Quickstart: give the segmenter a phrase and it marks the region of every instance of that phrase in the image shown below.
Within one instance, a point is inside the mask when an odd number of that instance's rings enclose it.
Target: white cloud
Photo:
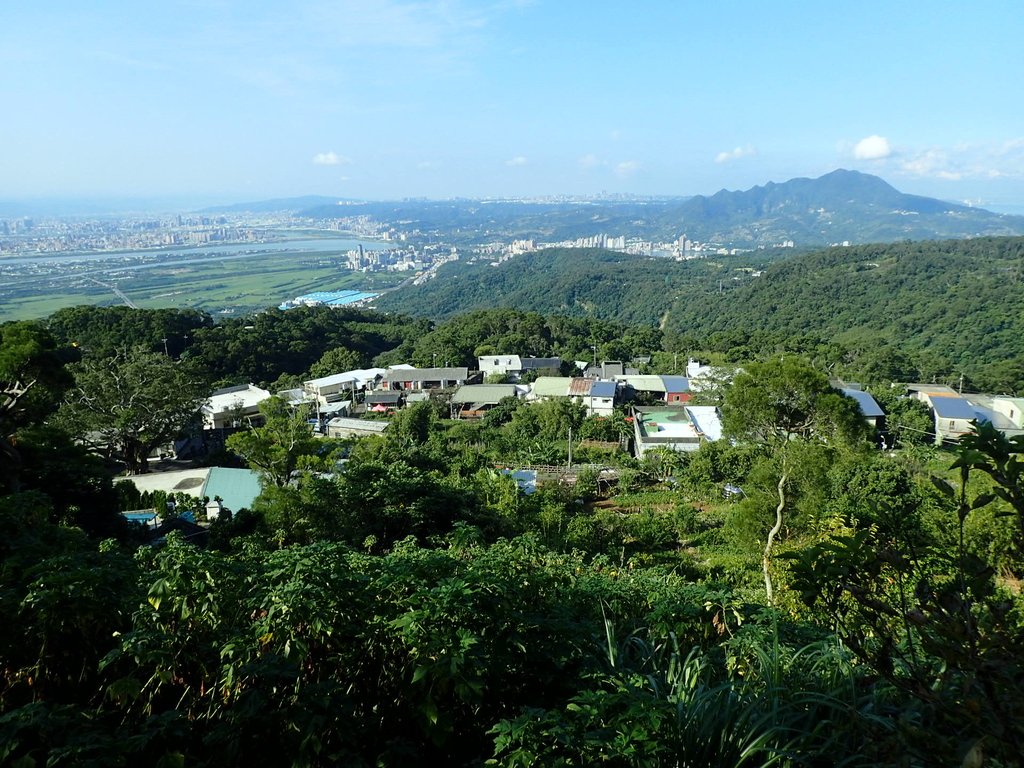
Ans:
[[[855,159],[862,160],[877,160],[886,158],[892,155],[893,151],[887,138],[877,135],[872,135],[862,139],[855,144],[853,148],[853,153]]]
[[[590,153],[583,156],[578,159],[579,166],[584,169],[590,169],[607,164],[594,154]]]
[[[351,159],[347,157],[338,154],[332,151],[315,154],[312,160],[313,164],[330,166],[345,165],[351,164]]]
[[[615,172],[618,177],[627,177],[632,175],[640,168],[640,164],[636,160],[620,161],[615,167]]]
[[[436,161],[426,160],[417,163],[416,168],[420,170],[431,170],[436,169],[440,167],[440,163]]]
[[[511,167],[519,167],[527,165],[528,162],[526,157],[519,155],[521,156],[516,156],[505,161],[505,165]]]
[[[946,152],[940,149],[934,148],[910,154],[900,163],[900,167],[903,172],[913,176],[947,178],[960,176],[949,169],[950,162]]]
[[[730,151],[723,151],[718,153],[715,158],[715,162],[719,164],[729,162],[747,157],[756,155],[757,151],[754,146],[749,144],[745,146],[738,146]]]

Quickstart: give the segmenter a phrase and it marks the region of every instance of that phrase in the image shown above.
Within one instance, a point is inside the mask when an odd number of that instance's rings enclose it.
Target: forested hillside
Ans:
[[[736,361],[786,350],[809,354],[835,370],[873,379],[936,379],[958,383],[962,374],[971,387],[1008,392],[1024,390],[1024,315],[1018,310],[1024,301],[1024,238],[983,238],[833,248],[807,253],[763,251],[682,262],[645,258],[601,250],[556,249],[526,254],[494,267],[489,263],[448,266],[427,285],[390,294],[379,302],[381,308],[446,319],[474,309],[504,307],[659,328],[665,332],[666,349],[689,353],[714,352]]]
[[[545,313],[593,317],[634,324],[655,324],[681,292],[716,290],[720,280],[748,279],[750,264],[761,264],[779,255],[776,251],[759,253],[754,257],[742,256],[681,262],[660,258],[649,258],[598,249],[548,249],[522,255],[496,266],[484,261],[473,264],[453,263],[442,268],[436,278],[425,285],[388,294],[375,302],[378,308],[443,319],[474,309],[504,307]]]
[[[950,374],[966,373],[999,388],[1020,387],[1024,340],[1024,238],[987,238],[965,241],[941,241],[835,248],[799,256],[767,267],[760,279],[742,284],[730,284],[725,292],[681,296],[672,309],[665,329],[695,335],[714,348],[722,348],[760,333],[784,339],[812,335],[854,348],[888,346],[919,359],[924,368],[937,373],[947,364]]]

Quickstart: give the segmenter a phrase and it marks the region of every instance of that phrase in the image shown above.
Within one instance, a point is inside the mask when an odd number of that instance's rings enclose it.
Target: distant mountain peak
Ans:
[[[880,177],[854,170],[839,168],[816,178],[795,178],[779,183],[771,182],[742,191],[721,190],[710,197],[697,196],[674,208],[678,229],[693,238],[709,241],[766,245],[787,240],[813,245],[846,242],[856,243],[973,237],[981,235],[1010,235],[1024,233],[1024,218],[1002,216],[988,211],[926,197],[902,193]]]

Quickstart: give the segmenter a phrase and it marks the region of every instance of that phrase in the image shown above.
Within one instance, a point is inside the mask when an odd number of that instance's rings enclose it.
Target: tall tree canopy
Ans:
[[[751,364],[736,376],[726,395],[722,409],[724,426],[727,433],[740,439],[759,439],[771,442],[816,438],[821,440],[849,442],[866,437],[866,424],[855,401],[834,389],[825,374],[813,368],[806,360],[794,355],[787,355],[761,363]]]
[[[61,409],[61,419],[81,436],[93,435],[92,442],[108,446],[123,459],[130,475],[148,472],[148,456],[155,448],[171,439],[193,421],[207,394],[207,387],[199,373],[188,363],[175,361],[163,354],[137,347],[118,351],[111,359],[91,355],[72,367],[76,382]]]
[[[736,377],[726,394],[722,409],[724,430],[735,438],[766,442],[770,445],[779,462],[775,523],[768,534],[762,562],[768,603],[773,601],[773,588],[770,567],[774,541],[781,531],[788,503],[787,492],[797,455],[792,447],[815,443],[837,445],[853,445],[867,437],[868,428],[856,402],[832,388],[826,375],[815,369],[805,359],[790,355],[750,365]]]
[[[17,322],[0,325],[0,456],[3,460],[3,481],[16,489],[20,457],[11,439],[18,429],[40,419],[55,406],[64,390],[71,384],[71,378],[64,367],[69,356],[58,351],[52,337],[41,325],[33,322]]]
[[[278,487],[286,486],[294,470],[309,466],[309,458],[316,455],[320,447],[307,420],[308,411],[301,408],[293,413],[286,402],[278,397],[272,397],[260,403],[259,409],[264,421],[263,425],[233,434],[227,438],[227,447],[239,455],[255,470],[259,472],[266,484]]]

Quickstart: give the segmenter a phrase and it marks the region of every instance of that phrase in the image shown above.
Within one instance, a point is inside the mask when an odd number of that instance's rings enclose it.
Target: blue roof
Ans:
[[[667,393],[681,393],[690,391],[689,381],[687,377],[679,376],[670,376],[662,375],[661,378],[665,386]]]
[[[292,302],[284,302],[278,307],[283,310],[288,309],[305,302],[325,304],[329,306],[341,306],[367,300],[375,297],[380,294],[353,290],[343,290],[339,291],[317,291],[298,297]]]
[[[861,390],[857,390],[846,388],[841,390],[844,395],[853,399],[856,401],[862,413],[866,417],[877,417],[884,416],[885,412],[870,394]]]
[[[591,385],[590,396],[593,397],[599,397],[614,398],[616,390],[616,386],[615,382],[600,381],[596,381]]]
[[[995,425],[998,418],[996,412],[984,406],[974,405],[975,417],[978,422],[987,422]]]
[[[967,400],[959,396],[947,396],[931,395],[929,398],[936,415],[941,418],[954,419],[973,420],[977,418],[974,408]]]

